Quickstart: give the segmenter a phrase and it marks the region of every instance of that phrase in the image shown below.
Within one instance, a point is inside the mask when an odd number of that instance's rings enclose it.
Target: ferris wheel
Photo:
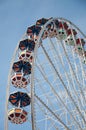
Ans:
[[[9,130],[16,129],[22,130],[26,128],[30,130],[86,130],[86,39],[85,35],[81,32],[79,28],[71,22],[63,18],[51,18],[47,19],[43,18],[36,21],[35,25],[28,27],[26,32],[18,43],[13,56],[10,68],[8,79],[6,102],[5,125],[5,130]]]

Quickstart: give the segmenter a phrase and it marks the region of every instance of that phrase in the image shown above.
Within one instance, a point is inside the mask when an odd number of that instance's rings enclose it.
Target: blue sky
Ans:
[[[0,130],[3,130],[4,128],[4,123],[5,107],[6,89],[8,76],[10,65],[11,60],[13,53],[18,41],[19,41],[21,37],[24,33],[26,31],[27,27],[33,25],[36,21],[36,20],[41,18],[43,17],[47,18],[52,17],[62,17],[67,19],[71,21],[75,24],[86,34],[86,1],[84,0],[0,0],[0,56],[1,60],[0,69],[0,93],[1,91],[0,98]]]

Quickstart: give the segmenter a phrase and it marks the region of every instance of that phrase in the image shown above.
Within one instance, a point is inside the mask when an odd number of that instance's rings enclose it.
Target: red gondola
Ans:
[[[59,24],[59,28],[67,30],[68,28],[68,27],[67,23],[62,21],[62,23],[60,20]]]
[[[76,45],[80,45],[84,46],[85,44],[85,43],[84,39],[79,38],[77,39],[76,40]]]

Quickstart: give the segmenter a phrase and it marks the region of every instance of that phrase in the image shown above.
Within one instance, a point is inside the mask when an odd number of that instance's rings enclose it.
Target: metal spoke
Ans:
[[[53,66],[54,71],[55,71],[63,85],[66,91],[70,97],[72,101],[76,107],[77,110],[81,116],[85,124],[86,124],[85,118],[83,116],[79,108],[74,100],[71,95],[71,94],[67,88],[65,84],[60,75],[53,64],[46,51],[43,46],[44,45],[41,45],[43,50],[44,50],[44,52],[52,66]]]

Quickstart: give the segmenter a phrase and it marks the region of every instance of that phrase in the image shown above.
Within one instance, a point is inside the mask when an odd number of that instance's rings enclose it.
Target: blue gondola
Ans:
[[[43,26],[49,19],[42,18],[42,19],[37,20],[36,25],[41,26]]]
[[[25,107],[29,105],[30,105],[31,100],[30,96],[26,93],[22,92],[16,92],[11,94],[10,94],[9,98],[9,102],[13,105],[17,107]]]
[[[31,74],[31,69],[32,67],[30,63],[25,61],[18,61],[14,63],[12,69],[13,67],[14,72],[23,72],[25,76],[26,75]]]
[[[16,72],[21,72],[22,68],[22,61],[18,61],[14,63],[12,68],[14,68],[12,69]]]
[[[29,39],[24,39],[26,40],[20,41],[19,45],[19,49],[23,51],[24,50],[26,50],[33,51],[35,47],[35,42],[34,41]]]
[[[54,20],[56,28],[60,27],[59,26],[59,21],[58,20]]]
[[[41,29],[42,28],[36,25],[32,25],[34,26],[28,27],[27,32],[27,34],[31,36],[35,34],[36,35],[38,36],[40,32]]]
[[[29,62],[23,61],[23,68],[22,66],[23,70],[23,73],[26,75],[31,74],[31,69],[32,67],[30,63]]]

